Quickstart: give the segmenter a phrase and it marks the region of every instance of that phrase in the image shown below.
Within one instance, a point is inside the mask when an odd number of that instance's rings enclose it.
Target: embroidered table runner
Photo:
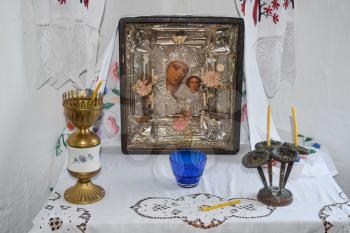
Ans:
[[[168,157],[164,155],[122,155],[120,149],[104,149],[101,156],[102,170],[93,182],[106,189],[106,195],[103,200],[95,204],[80,206],[71,204],[65,201],[63,197],[64,190],[76,183],[66,170],[62,171],[60,178],[48,201],[33,221],[33,226],[30,233],[43,232],[104,232],[191,232],[195,231],[226,232],[267,232],[271,233],[288,232],[349,232],[350,208],[349,201],[332,177],[318,148],[316,152],[296,163],[286,187],[292,191],[294,200],[290,206],[273,208],[256,201],[256,195],[262,184],[255,169],[246,169],[241,164],[242,157],[249,150],[249,146],[243,146],[239,155],[208,155],[208,161],[202,178],[198,186],[194,188],[186,189],[178,187],[172,174]],[[274,181],[278,181],[279,164],[274,167]]]

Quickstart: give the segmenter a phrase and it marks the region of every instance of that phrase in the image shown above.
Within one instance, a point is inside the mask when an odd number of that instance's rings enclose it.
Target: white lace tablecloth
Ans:
[[[168,156],[164,155],[122,155],[120,149],[104,149],[101,156],[102,169],[99,175],[94,179],[94,183],[101,185],[106,190],[106,195],[103,200],[95,204],[78,206],[66,202],[63,197],[64,191],[76,182],[65,169],[61,174],[59,180],[48,201],[33,221],[33,226],[29,233],[44,232],[80,232],[103,233],[116,232],[120,233],[151,232],[207,232],[267,232],[271,233],[290,232],[350,232],[350,202],[334,180],[327,166],[320,150],[296,163],[286,186],[293,194],[294,201],[290,206],[273,208],[265,205],[256,200],[257,193],[262,186],[257,170],[244,168],[241,164],[242,157],[248,150],[248,146],[241,146],[240,154],[234,155],[208,155],[207,165],[200,183],[196,188],[186,189],[178,187],[172,174]],[[225,207],[206,212],[200,211],[198,206],[224,203],[235,199],[240,200],[239,204]],[[278,181],[279,170],[278,165],[274,169],[274,182]]]

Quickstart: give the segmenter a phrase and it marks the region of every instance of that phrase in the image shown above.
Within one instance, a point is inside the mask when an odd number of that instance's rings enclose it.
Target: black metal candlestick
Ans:
[[[251,152],[247,153],[244,157],[242,161],[243,165],[248,168],[257,168],[261,179],[264,185],[264,187],[259,191],[257,196],[259,201],[265,204],[273,206],[282,206],[289,205],[293,200],[292,193],[288,190],[285,187],[287,181],[291,172],[294,162],[299,160],[299,155],[298,151],[290,147],[284,146],[280,146],[283,144],[275,141],[271,141],[271,145],[267,146],[267,142],[261,142],[256,144],[255,146],[257,149]],[[281,163],[280,172],[279,182],[279,186],[273,186],[272,179],[272,160],[276,160]],[[261,166],[267,163],[268,167],[269,181],[270,183],[268,187],[266,179]]]
[[[310,153],[309,149],[306,148],[299,145],[296,145],[292,143],[285,142],[284,141],[283,146],[289,147],[293,149],[297,150],[300,155],[309,155]]]
[[[256,144],[255,145],[255,149],[261,149],[269,151],[271,154],[277,147],[278,149],[281,145],[282,147],[282,143],[278,141],[275,141],[271,140],[270,143],[270,145],[268,145],[267,141],[263,141]],[[271,187],[273,184],[272,167],[273,161],[272,156],[269,156],[268,165],[268,169],[269,181]]]
[[[268,188],[268,186],[262,167],[262,165],[266,163],[270,158],[269,152],[265,150],[262,150],[259,149],[252,151],[245,155],[242,161],[243,165],[248,168],[257,168],[261,179],[263,183],[264,187],[264,188]]]

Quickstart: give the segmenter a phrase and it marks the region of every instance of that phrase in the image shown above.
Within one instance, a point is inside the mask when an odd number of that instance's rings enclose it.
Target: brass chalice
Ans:
[[[99,201],[104,197],[105,193],[104,189],[101,187],[92,183],[90,179],[95,176],[101,169],[99,157],[100,157],[100,138],[88,129],[96,122],[102,111],[102,96],[100,95],[93,99],[88,91],[78,91],[74,90],[63,93],[63,100],[64,112],[66,119],[72,122],[72,123],[77,129],[74,133],[69,136],[67,140],[68,148],[68,161],[67,170],[72,176],[78,179],[76,184],[65,191],[64,196],[67,201],[74,204],[90,204]]]

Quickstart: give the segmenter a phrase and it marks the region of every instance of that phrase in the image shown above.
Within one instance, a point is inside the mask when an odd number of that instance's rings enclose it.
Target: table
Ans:
[[[334,180],[325,160],[324,152],[320,150],[295,164],[286,188],[292,191],[294,200],[290,206],[273,208],[256,201],[256,195],[262,184],[255,169],[246,169],[241,164],[241,159],[248,150],[248,146],[241,145],[240,152],[236,155],[209,155],[205,171],[199,185],[195,188],[185,189],[177,186],[170,167],[168,156],[164,155],[123,155],[119,148],[104,148],[101,155],[102,170],[93,182],[105,188],[106,195],[103,200],[95,204],[78,206],[66,202],[63,197],[64,191],[76,182],[65,170],[61,173],[57,184],[47,202],[35,218],[30,233],[43,232],[77,232],[81,233],[134,232],[219,232],[267,232],[271,233],[290,232],[350,232],[350,203],[348,199]],[[198,206],[205,204],[210,205],[221,203],[238,198],[242,203],[233,206],[229,206],[206,212],[199,211]],[[278,180],[279,169],[277,165],[274,169],[274,181]]]

